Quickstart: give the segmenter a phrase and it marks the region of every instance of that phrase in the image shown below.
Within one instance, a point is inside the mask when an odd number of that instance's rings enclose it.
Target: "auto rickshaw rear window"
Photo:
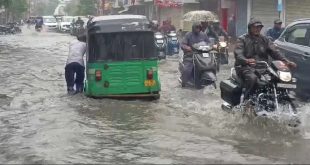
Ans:
[[[89,59],[88,57],[89,62],[100,61],[119,61],[141,59],[148,59],[157,58],[155,49],[154,36],[152,32],[124,32],[120,33],[112,33],[94,34],[90,35],[89,40]]]

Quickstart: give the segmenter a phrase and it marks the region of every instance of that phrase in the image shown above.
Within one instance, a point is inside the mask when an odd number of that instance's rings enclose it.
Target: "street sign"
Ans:
[[[281,12],[283,11],[283,0],[278,0],[278,4],[277,9],[280,13]]]

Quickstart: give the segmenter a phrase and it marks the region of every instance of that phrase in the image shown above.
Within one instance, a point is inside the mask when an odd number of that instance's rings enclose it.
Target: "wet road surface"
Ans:
[[[181,89],[178,82],[177,59],[173,58],[160,62],[160,72],[162,83],[162,100],[151,102],[135,100],[131,101],[123,101],[106,99],[98,100],[88,98],[82,95],[72,96],[67,96],[64,75],[64,67],[68,51],[68,43],[73,39],[70,35],[44,32],[38,33],[25,29],[24,34],[12,36],[0,36],[0,162],[5,163],[111,163],[136,164],[140,163],[163,164],[249,163],[309,163],[310,137],[310,120],[309,106],[305,103],[299,103],[303,125],[297,129],[292,129],[278,123],[259,121],[250,122],[239,114],[230,114],[221,110],[220,92],[210,87],[203,90]],[[219,76],[219,81],[229,76],[229,66],[224,66]]]

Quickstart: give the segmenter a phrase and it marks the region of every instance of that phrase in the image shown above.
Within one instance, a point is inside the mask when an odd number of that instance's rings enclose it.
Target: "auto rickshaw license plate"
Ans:
[[[156,85],[156,81],[154,80],[145,80],[144,84],[145,84],[146,87],[152,87]]]

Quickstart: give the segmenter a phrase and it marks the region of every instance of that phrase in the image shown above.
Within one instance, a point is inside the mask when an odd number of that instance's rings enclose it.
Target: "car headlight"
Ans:
[[[288,82],[292,81],[292,76],[291,72],[288,72],[278,71],[278,74],[281,81]]]
[[[227,43],[225,42],[219,42],[220,46],[223,47],[227,47]]]

